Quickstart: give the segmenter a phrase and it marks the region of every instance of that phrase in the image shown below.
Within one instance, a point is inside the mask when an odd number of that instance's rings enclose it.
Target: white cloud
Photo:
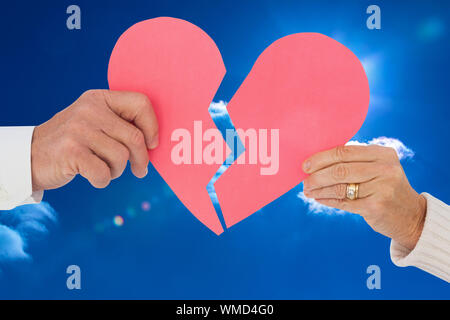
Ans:
[[[221,100],[217,102],[213,101],[210,105],[208,110],[212,118],[215,123],[221,122],[222,125],[218,125],[219,130],[223,130],[225,126],[225,128],[230,128],[231,121],[228,114],[226,107],[228,102]],[[217,195],[214,188],[214,184],[217,179],[223,174],[230,165],[228,163],[234,162],[230,160],[234,155],[230,154],[228,159],[226,159],[225,163],[218,170],[207,186],[207,191],[213,203],[216,204],[218,203]],[[222,123],[225,122],[225,125]]]
[[[405,146],[405,144],[399,140],[395,138],[381,137],[377,137],[379,138],[374,138],[371,140],[367,142],[361,142],[354,140],[350,141],[345,145],[377,145],[394,148],[397,153],[400,160],[408,159],[413,158],[414,154],[413,150]]]
[[[414,154],[414,151],[407,147],[404,143],[399,140],[394,138],[382,137],[377,137],[379,138],[374,138],[367,142],[360,142],[355,140],[350,141],[345,145],[379,145],[394,148],[397,153],[400,160],[409,159],[413,158]],[[306,197],[303,192],[299,192],[296,196],[300,199],[307,205],[308,211],[313,213],[334,214],[341,214],[346,212],[344,211],[322,205],[313,199]]]
[[[213,101],[210,105],[208,110],[210,113],[214,121],[215,118],[224,117],[228,115],[228,113],[226,107],[227,106],[227,102],[220,100],[219,102],[215,102]]]
[[[20,234],[16,231],[4,225],[0,225],[0,261],[7,260],[27,259],[28,255],[25,251],[25,245],[23,240]]]
[[[42,202],[43,203],[32,205],[26,205],[18,207],[10,211],[0,211],[0,261],[7,261],[21,259],[31,259],[30,255],[26,251],[27,245],[31,240],[39,238],[48,233],[48,226],[57,222],[57,214],[48,203]]]
[[[207,191],[213,203],[217,205],[218,201],[217,195],[214,188],[214,184],[219,177],[224,173],[229,166],[230,165],[223,164],[218,170],[215,174],[211,181],[208,183],[207,187]]]
[[[313,199],[309,198],[306,197],[303,192],[298,192],[297,197],[304,201],[307,206],[309,211],[313,213],[323,213],[328,214],[339,213],[341,214],[346,212],[344,211],[333,208],[328,207],[319,203]]]

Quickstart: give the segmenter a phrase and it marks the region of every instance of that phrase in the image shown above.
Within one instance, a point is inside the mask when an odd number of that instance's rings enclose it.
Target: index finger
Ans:
[[[346,162],[371,162],[379,159],[379,146],[373,145],[367,146],[351,145],[349,146],[339,146],[335,148],[320,152],[313,155],[306,160],[304,162],[302,167],[305,173],[312,173],[337,163]]]
[[[148,149],[153,149],[157,147],[159,143],[158,138],[158,124],[155,113],[150,101],[147,96],[141,93],[124,91],[117,91],[105,90],[105,100],[110,109],[122,118],[130,122],[132,122],[143,132]]]

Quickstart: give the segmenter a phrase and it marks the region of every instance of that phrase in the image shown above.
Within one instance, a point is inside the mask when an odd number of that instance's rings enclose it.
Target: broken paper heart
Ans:
[[[226,226],[229,227],[246,218],[299,184],[307,176],[301,169],[302,161],[316,152],[344,144],[359,130],[365,118],[369,102],[369,87],[367,78],[359,59],[343,45],[325,35],[314,33],[299,33],[284,37],[274,42],[259,56],[249,74],[229,103],[227,109],[235,127],[240,128],[239,135],[242,142],[246,141],[248,130],[258,131],[276,129],[278,133],[277,148],[278,169],[274,174],[261,174],[264,164],[259,159],[256,163],[234,162],[214,184]],[[219,169],[230,150],[215,151],[215,162],[199,161],[194,160],[192,164],[173,161],[174,133],[181,129],[192,136],[217,130],[208,112],[208,108],[225,74],[225,69],[220,52],[214,42],[203,30],[185,20],[163,17],[142,21],[129,28],[118,40],[111,55],[108,71],[108,81],[111,89],[135,91],[145,93],[151,101],[159,122],[160,134],[160,146],[149,153],[150,160],[156,169],[191,213],[216,234],[222,233],[223,229],[206,188],[208,183]],[[202,145],[193,140],[192,147],[194,156],[202,153]],[[238,158],[251,157],[248,147]],[[210,141],[223,138],[213,135],[209,137]]]

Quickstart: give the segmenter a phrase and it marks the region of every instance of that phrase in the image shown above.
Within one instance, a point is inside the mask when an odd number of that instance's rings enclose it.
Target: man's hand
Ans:
[[[123,172],[129,159],[133,174],[140,178],[146,176],[149,161],[147,149],[155,149],[158,144],[158,124],[150,102],[146,96],[140,93],[100,90],[91,90],[82,94],[79,99],[70,106],[57,114],[50,120],[35,128],[32,141],[31,154],[32,179],[33,191],[37,191],[57,188],[69,183],[78,173],[87,179],[94,187],[103,188],[107,186],[111,180],[120,176]]]
[[[374,230],[395,240],[402,245],[412,250],[420,237],[423,227],[426,211],[426,199],[415,191],[410,185],[405,174],[394,149],[375,145],[369,146],[344,146],[318,153],[312,156],[303,163],[303,171],[311,175],[304,182],[304,193],[306,197],[313,198],[321,204],[362,215],[367,222]],[[359,183],[359,192],[358,199],[354,200],[346,199],[346,188],[348,183]]]

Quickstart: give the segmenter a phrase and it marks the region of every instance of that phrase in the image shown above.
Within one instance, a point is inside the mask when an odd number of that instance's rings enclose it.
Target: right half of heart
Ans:
[[[281,38],[268,47],[258,58],[249,74],[227,106],[230,117],[246,149],[239,157],[219,178],[214,185],[226,225],[229,227],[246,218],[299,184],[306,176],[301,167],[303,161],[314,153],[344,144],[352,138],[362,125],[367,113],[369,102],[369,84],[364,70],[358,58],[346,47],[333,39],[319,33],[298,33]],[[250,141],[256,136],[258,141],[250,147]],[[258,161],[250,163],[252,157]]]

